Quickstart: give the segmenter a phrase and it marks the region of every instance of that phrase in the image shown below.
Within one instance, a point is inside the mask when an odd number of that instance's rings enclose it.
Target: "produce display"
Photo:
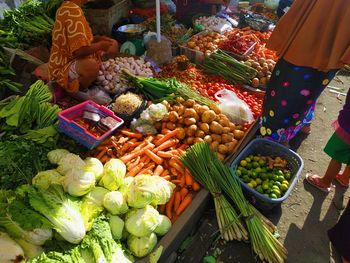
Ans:
[[[125,93],[127,94],[123,94],[117,97],[115,101],[112,103],[111,108],[116,114],[125,114],[130,115],[134,113],[141,105],[143,101],[142,97],[140,95],[130,92]]]
[[[137,59],[130,57],[117,57],[114,59],[110,59],[102,63],[97,80],[96,84],[104,89],[104,90],[113,94],[120,94],[124,92],[129,88],[128,83],[122,80],[120,72],[123,70],[127,70],[133,74],[138,76],[149,77],[153,77],[153,72],[151,68],[151,64],[149,62],[145,62],[143,58]]]
[[[287,167],[287,161],[282,159],[278,157],[273,158],[269,156],[257,156],[251,155],[246,158],[240,161],[240,165],[237,167],[235,172],[238,177],[251,188],[259,193],[264,195],[270,198],[274,199],[282,197],[289,187],[289,183],[291,178],[291,173]]]
[[[218,49],[218,45],[222,39],[226,38],[224,36],[218,33],[211,31],[208,32],[203,32],[193,36],[187,43],[185,46],[186,47],[193,50],[202,52],[207,56]]]
[[[203,26],[204,31],[205,30],[215,31],[221,33],[223,33],[227,31],[232,30],[232,25],[226,19],[214,16],[201,16],[196,19],[195,18],[194,24],[195,24]]]
[[[251,83],[252,87],[256,88],[260,86],[266,86],[270,79],[271,75],[276,63],[274,60],[270,59],[258,58],[260,59],[254,59],[248,58],[245,62],[241,61],[251,67],[257,70],[257,75],[256,77],[252,79]]]

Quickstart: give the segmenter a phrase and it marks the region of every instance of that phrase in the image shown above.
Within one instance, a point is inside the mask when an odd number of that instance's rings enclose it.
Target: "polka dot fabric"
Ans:
[[[315,102],[325,88],[333,78],[337,70],[332,70],[328,72],[322,72],[312,68],[295,66],[281,58],[276,65],[267,87],[263,109],[263,114],[260,123],[260,134],[266,138],[279,142],[284,142],[289,141],[295,137],[302,127],[311,122],[314,116]]]

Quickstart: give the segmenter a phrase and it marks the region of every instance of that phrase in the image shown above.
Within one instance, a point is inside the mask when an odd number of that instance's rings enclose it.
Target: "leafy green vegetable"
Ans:
[[[167,216],[161,215],[160,216],[160,222],[154,231],[157,235],[162,236],[164,236],[170,229],[172,225],[171,221],[170,220]]]
[[[45,170],[47,171],[42,171],[36,174],[34,178],[32,180],[32,184],[39,188],[41,188],[45,190],[48,189],[51,184],[61,184],[62,181],[64,177],[59,173],[55,170]]]
[[[122,193],[117,191],[111,191],[104,196],[103,206],[113,215],[119,215],[124,214],[128,211],[128,207]]]
[[[110,216],[109,219],[109,224],[111,229],[112,235],[115,240],[119,240],[122,239],[122,236],[124,228],[124,222],[120,217],[116,216]]]
[[[89,157],[84,160],[85,164],[84,170],[87,171],[94,173],[96,181],[98,181],[101,179],[103,172],[103,165],[100,160],[96,159],[98,158]]]
[[[159,212],[151,206],[147,205],[145,208],[139,209],[133,209],[129,211],[126,215],[125,220],[125,226],[127,231],[131,234],[138,237],[148,236],[153,232],[159,224],[160,222]]]
[[[57,149],[50,151],[47,155],[48,159],[50,162],[50,163],[58,165],[61,159],[66,156],[66,155],[70,153],[70,152],[65,149]]]
[[[74,168],[70,170],[65,174],[62,184],[64,188],[64,190],[73,196],[82,196],[86,194],[91,191],[92,187],[93,189],[95,185],[95,175],[91,172],[84,171],[83,169],[79,168]]]
[[[123,182],[123,178],[125,177],[126,171],[126,167],[124,163],[121,160],[117,159],[110,159],[104,166],[104,171],[101,179],[99,183],[100,186],[102,186],[111,191],[116,190],[121,186]]]
[[[71,153],[69,153],[59,160],[57,170],[60,174],[65,175],[71,170],[74,169],[83,169],[84,165],[85,167],[85,162],[79,157],[81,156]]]
[[[137,237],[132,235],[129,236],[127,242],[128,247],[132,253],[134,255],[138,257],[142,257],[146,256],[151,253],[154,247],[156,246],[157,242],[157,236],[153,233],[149,234],[151,235],[141,237]]]
[[[61,186],[57,185],[52,185],[46,190],[30,188],[28,193],[30,205],[48,219],[53,225],[55,230],[67,241],[74,244],[78,244],[82,240],[85,235],[84,221],[80,212],[80,205],[78,201],[69,195],[65,194]]]

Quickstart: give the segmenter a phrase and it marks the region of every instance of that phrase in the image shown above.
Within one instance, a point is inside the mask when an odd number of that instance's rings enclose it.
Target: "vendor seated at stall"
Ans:
[[[101,56],[104,54],[112,55],[117,53],[118,43],[113,39],[106,37],[94,37],[82,10],[81,6],[89,1],[87,0],[71,0],[64,1],[57,11],[54,27],[52,33],[52,46],[48,66],[49,80],[55,82],[69,93],[74,93],[82,89],[88,88],[91,83],[97,78],[101,61]]]
[[[195,15],[200,14],[205,14],[209,15],[216,14],[215,10],[217,6],[223,5],[227,5],[231,1],[227,0],[175,0],[176,8],[176,17],[178,21],[188,27],[192,26],[192,20]]]

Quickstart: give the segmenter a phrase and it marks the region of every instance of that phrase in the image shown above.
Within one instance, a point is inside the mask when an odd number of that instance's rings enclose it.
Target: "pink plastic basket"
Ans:
[[[84,102],[67,109],[63,111],[58,114],[59,126],[59,130],[68,136],[72,138],[89,149],[93,149],[97,146],[109,136],[119,127],[125,122],[114,114],[112,111],[103,106],[99,105],[90,100]],[[73,120],[83,116],[83,112],[88,109],[91,109],[91,107],[99,111],[99,114],[106,117],[109,116],[115,119],[119,124],[115,128],[108,131],[101,136],[97,137],[90,133],[83,127],[78,124]]]

